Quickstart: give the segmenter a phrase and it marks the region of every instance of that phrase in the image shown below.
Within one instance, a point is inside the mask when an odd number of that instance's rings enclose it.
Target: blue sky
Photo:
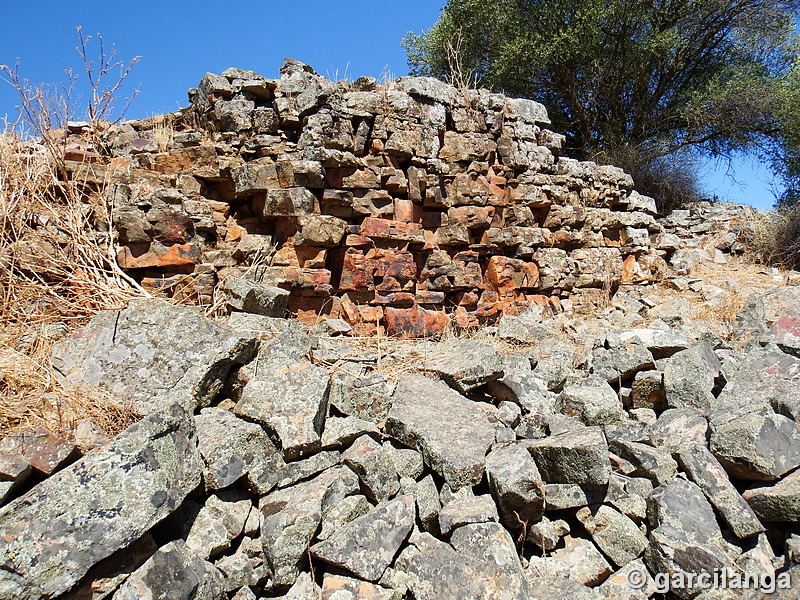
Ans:
[[[142,0],[133,3],[111,0],[100,2],[76,0],[60,3],[39,0],[17,1],[3,0],[3,34],[0,38],[0,64],[12,64],[20,58],[20,73],[32,82],[62,83],[66,67],[82,74],[80,61],[75,48],[77,44],[76,26],[81,25],[85,35],[101,33],[107,45],[115,44],[119,58],[127,61],[140,54],[141,58],[129,77],[124,94],[139,86],[140,92],[126,116],[134,118],[169,112],[187,104],[186,89],[195,86],[206,71],[219,73],[228,66],[235,66],[255,70],[268,77],[276,77],[285,56],[306,62],[322,74],[332,78],[407,74],[407,65],[400,41],[408,30],[418,32],[433,25],[444,1],[406,0],[402,2],[353,0],[345,1],[298,0],[292,3],[264,0],[252,2],[196,0],[192,2],[157,2]],[[708,194],[766,209],[773,205],[773,178],[767,169],[747,157],[734,160],[733,166],[707,164],[705,179]],[[17,100],[14,90],[0,81],[0,117],[14,114]]]

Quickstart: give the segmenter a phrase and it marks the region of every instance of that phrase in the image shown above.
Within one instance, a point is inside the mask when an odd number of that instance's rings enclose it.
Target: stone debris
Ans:
[[[494,429],[483,411],[474,403],[443,384],[418,375],[407,375],[400,378],[393,397],[393,404],[386,421],[386,431],[397,440],[419,450],[422,454],[426,465],[442,477],[454,488],[476,485],[483,477],[485,457],[495,438]],[[440,417],[447,414],[445,420]]]
[[[253,337],[212,321],[193,308],[174,306],[159,300],[135,300],[122,310],[101,312],[84,328],[54,347],[53,364],[56,373],[73,385],[100,386],[113,393],[119,400],[131,402],[137,412],[145,415],[158,410],[172,402],[179,402],[190,409],[206,406],[222,387],[230,370],[250,360],[254,355],[257,340]]]
[[[188,494],[200,485],[201,471],[193,420],[179,404],[173,404],[137,423],[124,432],[108,448],[101,448],[35,486],[29,493],[0,508],[0,526],[4,534],[0,542],[0,590],[2,596],[24,599],[56,596],[70,589],[93,566],[116,551],[129,545],[177,508]]]
[[[661,216],[621,169],[562,157],[563,137],[548,130],[547,111],[534,101],[454,87],[434,79],[409,77],[382,85],[370,78],[334,83],[288,58],[276,80],[240,68],[206,75],[190,95],[192,106],[170,116],[171,142],[159,145],[154,137],[165,116],[108,126],[93,163],[66,159],[65,170],[106,194],[115,207],[112,232],[120,267],[144,288],[178,303],[220,308],[220,319],[160,300],[136,300],[120,310],[103,312],[53,350],[52,365],[65,384],[99,386],[138,412],[140,421],[110,440],[93,421],[83,421],[73,443],[40,429],[0,440],[0,597],[17,599],[186,598],[201,600],[449,600],[464,598],[495,600],[656,600],[655,577],[723,568],[768,575],[789,571],[799,579],[800,463],[800,378],[796,307],[800,297],[792,286],[739,290],[741,282],[699,278],[697,265],[719,265],[745,249],[754,213],[744,206],[702,203]],[[72,125],[66,139],[69,157],[84,156],[78,142],[89,125]],[[725,330],[696,316],[698,304],[725,316]],[[694,588],[675,594],[707,600],[730,597]],[[737,293],[747,298],[742,310],[730,310]],[[633,590],[628,576],[640,572],[643,586]]]

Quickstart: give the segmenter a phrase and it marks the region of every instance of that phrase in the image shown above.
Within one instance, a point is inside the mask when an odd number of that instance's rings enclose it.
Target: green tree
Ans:
[[[691,156],[699,152],[716,157],[773,143],[781,137],[787,89],[783,82],[794,58],[795,19],[800,0],[449,0],[433,28],[420,34],[409,33],[403,41],[413,73],[461,82],[469,80],[493,90],[537,99],[547,106],[555,129],[567,135],[567,150],[581,158],[612,162],[631,171],[641,189],[669,203],[669,189],[660,189],[683,178],[691,185]]]

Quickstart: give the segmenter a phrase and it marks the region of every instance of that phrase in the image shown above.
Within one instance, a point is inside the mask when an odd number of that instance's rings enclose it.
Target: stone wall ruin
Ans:
[[[550,121],[542,104],[478,90],[461,90],[431,78],[403,77],[383,85],[368,77],[333,83],[298,61],[287,59],[277,80],[232,67],[219,75],[208,73],[190,94],[191,106],[174,114],[123,123],[102,133],[102,149],[112,157],[108,161],[80,135],[71,135],[66,159],[73,176],[116,183],[110,187],[120,266],[147,288],[211,304],[218,283],[233,275],[290,290],[289,312],[307,322],[338,316],[367,334],[382,325],[390,335],[430,335],[452,323],[458,327],[476,327],[537,302],[558,312],[566,306],[589,311],[622,285],[658,280],[673,249],[663,238],[654,201],[633,191],[633,180],[620,169],[562,157],[563,136],[546,129]]]

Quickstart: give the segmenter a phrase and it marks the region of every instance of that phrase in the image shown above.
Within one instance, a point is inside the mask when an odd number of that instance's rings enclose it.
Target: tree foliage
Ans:
[[[453,80],[468,73],[481,87],[536,99],[547,105],[555,129],[568,135],[568,149],[582,158],[613,161],[636,174],[659,167],[665,159],[695,149],[718,157],[776,140],[781,135],[787,89],[783,81],[794,59],[794,19],[800,4],[797,0],[450,0],[431,29],[420,34],[409,33],[403,41],[413,73]]]

